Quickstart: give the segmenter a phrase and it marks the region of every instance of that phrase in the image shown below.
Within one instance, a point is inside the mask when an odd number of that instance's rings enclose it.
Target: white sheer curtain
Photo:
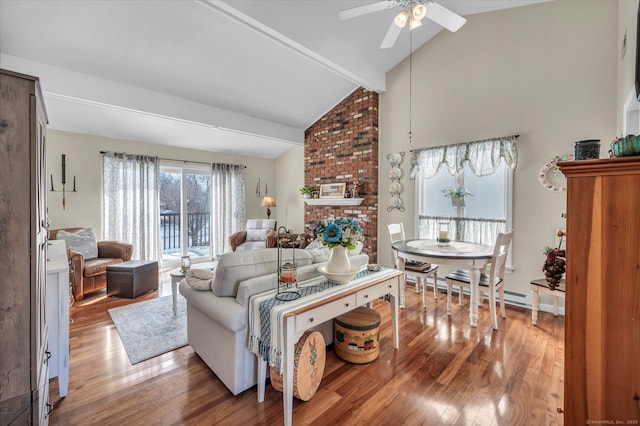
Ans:
[[[132,243],[134,248],[132,259],[141,260],[159,260],[159,195],[158,191],[159,181],[159,162],[157,157],[106,152],[103,156],[103,207],[104,239],[109,240],[118,240]]]
[[[425,178],[433,177],[443,163],[451,175],[461,172],[467,164],[472,172],[479,177],[493,173],[502,160],[512,169],[516,168],[518,157],[515,141],[518,136],[511,136],[430,148],[411,151],[411,170],[410,177],[414,179],[419,174]]]
[[[446,221],[450,223],[450,236],[453,240],[471,242],[486,245],[494,245],[498,233],[505,232],[505,227],[506,219],[495,219],[477,218],[446,216],[434,216],[420,215],[418,223],[418,238],[432,239],[436,239],[438,235],[440,222]]]
[[[228,164],[212,164],[211,181],[212,194],[211,221],[212,254],[217,255],[230,250],[229,239],[232,233],[244,229],[245,221],[245,185],[244,166]]]

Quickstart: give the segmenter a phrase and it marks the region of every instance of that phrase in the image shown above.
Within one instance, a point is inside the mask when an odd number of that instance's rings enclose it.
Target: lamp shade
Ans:
[[[277,207],[276,203],[274,198],[270,196],[264,196],[261,203],[261,207]]]
[[[426,10],[427,10],[425,5],[419,3],[415,3],[413,7],[411,13],[413,18],[420,21],[424,18],[426,14]]]
[[[394,19],[394,23],[397,27],[402,28],[406,25],[407,20],[409,17],[409,11],[405,9],[403,9],[398,13]]]

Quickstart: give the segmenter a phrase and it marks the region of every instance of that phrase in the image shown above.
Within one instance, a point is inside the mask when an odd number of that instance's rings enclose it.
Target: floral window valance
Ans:
[[[416,174],[420,174],[426,178],[434,177],[442,163],[445,165],[451,175],[459,173],[467,163],[472,172],[478,176],[490,175],[499,165],[502,159],[508,167],[515,169],[517,162],[517,149],[515,141],[519,135],[511,136],[430,148],[411,151],[411,179],[415,178]]]

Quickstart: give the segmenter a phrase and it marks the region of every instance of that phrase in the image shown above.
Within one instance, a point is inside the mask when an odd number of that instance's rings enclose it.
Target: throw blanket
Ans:
[[[298,292],[301,297],[290,300],[276,300],[277,289],[252,296],[249,303],[249,336],[248,349],[282,372],[284,365],[284,318],[287,313],[298,308],[315,302],[331,295],[338,294],[362,283],[365,278],[378,274],[384,275],[389,273],[390,269],[384,268],[377,272],[368,271],[366,268],[358,273],[351,282],[344,284],[332,283],[322,276],[299,283]]]

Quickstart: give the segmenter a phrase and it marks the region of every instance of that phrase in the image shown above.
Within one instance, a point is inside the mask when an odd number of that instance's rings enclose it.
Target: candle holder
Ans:
[[[277,279],[278,283],[277,290],[276,299],[284,301],[294,300],[300,297],[297,287],[297,266],[295,260],[295,244],[289,244],[295,239],[292,231],[288,230],[284,227],[279,227],[277,235]],[[291,252],[291,259],[285,260],[284,256],[289,249]]]
[[[191,262],[190,263],[190,258],[187,254],[187,256],[182,256],[181,259],[181,268],[182,272],[186,273],[190,268]]]
[[[438,222],[438,236],[436,239],[438,246],[447,246],[450,242],[450,223],[447,221]]]

